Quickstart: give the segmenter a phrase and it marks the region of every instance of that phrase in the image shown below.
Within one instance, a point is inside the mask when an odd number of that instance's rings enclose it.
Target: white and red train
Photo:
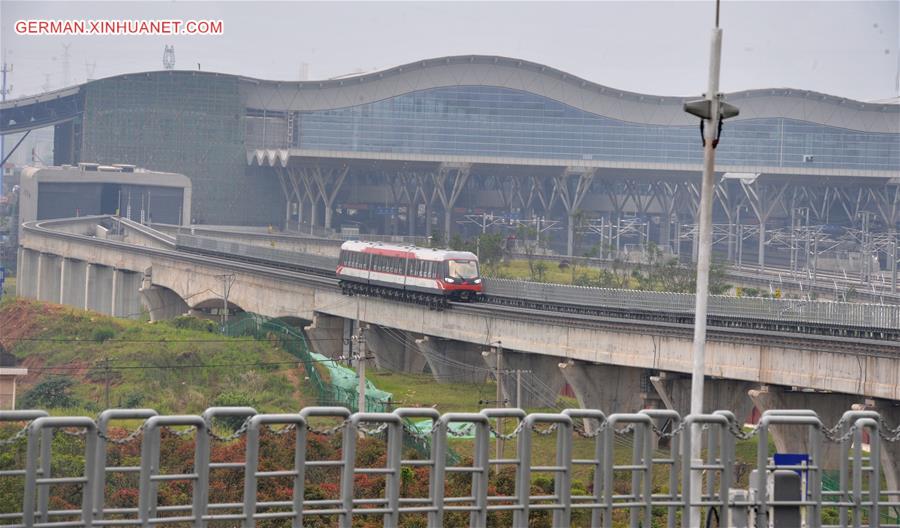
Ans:
[[[349,241],[342,244],[336,273],[345,294],[365,294],[404,299],[432,306],[443,306],[449,300],[475,301],[482,291],[482,280],[479,274],[478,260],[475,254],[469,252],[432,249],[357,241]]]

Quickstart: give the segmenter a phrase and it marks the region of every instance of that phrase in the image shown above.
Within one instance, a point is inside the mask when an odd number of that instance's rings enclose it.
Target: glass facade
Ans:
[[[701,163],[702,153],[698,127],[649,125],[621,121],[590,113],[532,93],[490,86],[458,86],[418,91],[367,104],[337,109],[301,113],[294,122],[293,147],[349,151],[567,159],[662,163]],[[717,163],[729,165],[892,170],[900,168],[900,134],[862,132],[784,118],[738,120],[725,123],[722,143],[718,148]]]

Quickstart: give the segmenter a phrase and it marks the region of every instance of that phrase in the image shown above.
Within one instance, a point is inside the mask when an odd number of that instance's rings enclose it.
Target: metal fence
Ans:
[[[767,411],[753,429],[744,428],[726,411],[682,418],[674,411],[656,410],[606,416],[598,410],[571,409],[558,413],[527,414],[519,409],[489,409],[476,413],[439,414],[433,409],[398,409],[391,413],[354,413],[339,407],[311,407],[297,413],[259,414],[250,407],[209,408],[201,415],[162,416],[150,409],[107,409],[96,420],[86,417],[49,417],[42,411],[0,412],[0,422],[27,422],[24,427],[0,423],[7,436],[0,441],[4,453],[0,489],[22,491],[19,508],[0,512],[0,523],[17,526],[139,526],[172,525],[249,527],[276,520],[299,528],[319,518],[349,528],[361,517],[382,517],[384,526],[441,526],[454,515],[458,525],[554,526],[633,527],[692,525],[692,516],[718,516],[718,526],[745,526],[768,527],[771,518],[787,515],[803,521],[795,526],[896,526],[882,521],[898,508],[898,491],[881,490],[881,442],[897,442],[900,429],[889,429],[875,411],[848,411],[836,426],[827,428],[812,411]],[[769,457],[768,440],[774,426],[809,438],[809,461],[781,465]],[[735,442],[758,436],[755,472],[749,479],[749,492],[739,491]],[[825,442],[836,442],[839,453],[838,489],[823,487]],[[238,499],[220,502],[209,491],[224,472],[237,473],[242,484],[233,490]],[[306,496],[310,473],[333,471],[334,496]],[[61,509],[49,508],[58,486],[80,486],[80,503]],[[424,493],[412,497],[404,489],[407,468],[424,468],[428,485]],[[401,449],[405,435],[428,436],[432,449],[426,456],[412,457]],[[112,496],[121,502],[123,480],[112,475],[130,475],[137,484],[131,506],[107,507]],[[379,438],[380,457],[360,464],[357,449],[365,435]],[[515,445],[513,456],[490,458],[490,443],[498,434]],[[333,434],[340,443],[338,458],[324,459],[314,443]],[[699,427],[704,437],[705,460],[691,460],[690,428]],[[360,476],[384,479],[376,498],[360,498]],[[272,440],[287,437],[285,467],[272,467]],[[448,462],[445,455],[450,443],[470,445],[471,459]],[[181,484],[179,500],[160,505],[160,487]],[[188,469],[173,469],[167,458],[181,452],[193,460]],[[575,488],[572,475],[580,465],[588,469],[590,485]],[[551,442],[550,462],[533,458],[538,442]],[[260,493],[279,478],[283,496],[274,501]],[[431,421],[432,427],[424,432],[403,425],[411,417]],[[217,419],[235,420],[242,425],[223,437]],[[791,494],[778,489],[777,476],[794,476]],[[507,489],[492,474],[492,466],[507,466]],[[65,453],[53,439],[57,432],[73,436]],[[454,495],[449,484],[465,480],[467,494]],[[120,446],[131,446],[131,456],[107,456]],[[134,430],[112,432],[110,423],[123,421]],[[57,476],[60,457],[75,475]],[[697,479],[702,492],[692,500],[686,493]],[[498,433],[494,425],[500,417],[512,425]],[[629,447],[613,449],[619,436],[629,438]],[[219,443],[231,449],[211,455]],[[535,485],[539,474],[549,486]],[[669,444],[664,450],[655,447],[660,440]],[[22,486],[10,487],[10,478]]]
[[[782,299],[750,298],[710,295],[708,311],[710,315],[756,319],[767,321],[790,321],[828,325],[856,326],[874,328],[895,329],[900,328],[900,305],[869,304]],[[686,293],[654,292],[577,286],[498,279],[485,279],[484,287],[486,295],[564,305],[600,306],[633,310],[693,313],[695,306],[695,294]]]
[[[751,298],[711,295],[709,302],[709,315],[766,321],[809,323],[826,326],[832,325],[896,331],[900,326],[900,305],[855,303],[790,299]],[[694,294],[629,290],[566,285],[504,279],[484,278],[485,295],[496,298],[514,299],[536,303],[588,307],[600,307],[652,312],[692,314],[695,306]],[[318,273],[331,274],[338,263],[336,258],[254,246],[210,238],[178,234],[178,246],[237,257],[285,264]]]

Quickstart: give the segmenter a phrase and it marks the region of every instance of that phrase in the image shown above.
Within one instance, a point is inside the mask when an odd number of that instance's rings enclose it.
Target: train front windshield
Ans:
[[[477,261],[448,260],[449,273],[449,277],[465,279],[471,279],[478,278],[478,265]]]

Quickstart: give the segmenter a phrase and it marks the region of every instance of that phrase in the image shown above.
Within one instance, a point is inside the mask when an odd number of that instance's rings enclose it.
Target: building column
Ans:
[[[56,303],[60,303],[60,265],[61,258],[55,255],[44,253],[40,253],[38,261],[38,294],[37,298],[42,301]]]
[[[838,393],[825,393],[798,391],[776,386],[766,386],[760,389],[749,391],[750,398],[759,411],[793,409],[807,409],[815,411],[825,428],[832,428],[838,423],[844,412],[853,409],[855,405],[864,404],[864,397]],[[811,453],[808,443],[808,434],[798,433],[799,428],[780,425],[771,427],[770,432],[778,453]],[[839,445],[823,439],[822,460],[819,465],[824,469],[833,470],[839,468],[840,453]]]
[[[482,354],[484,347],[474,344],[428,336],[414,341],[424,356],[429,368],[435,379],[439,383],[461,382],[472,383],[485,383],[489,370],[485,368]]]
[[[73,259],[63,258],[61,265],[60,294],[60,303],[79,308],[84,308],[85,286],[85,262]]]
[[[471,164],[462,164],[442,163],[437,173],[433,175],[435,193],[440,200],[444,211],[444,228],[445,244],[448,244],[451,236],[452,228],[452,212],[456,202],[465,187],[470,175]],[[449,175],[453,174],[452,179]]]
[[[567,256],[573,256],[574,250],[575,221],[580,212],[581,204],[590,189],[596,170],[571,167],[567,167],[560,175],[556,177],[554,182],[556,193],[560,198],[567,214]]]

